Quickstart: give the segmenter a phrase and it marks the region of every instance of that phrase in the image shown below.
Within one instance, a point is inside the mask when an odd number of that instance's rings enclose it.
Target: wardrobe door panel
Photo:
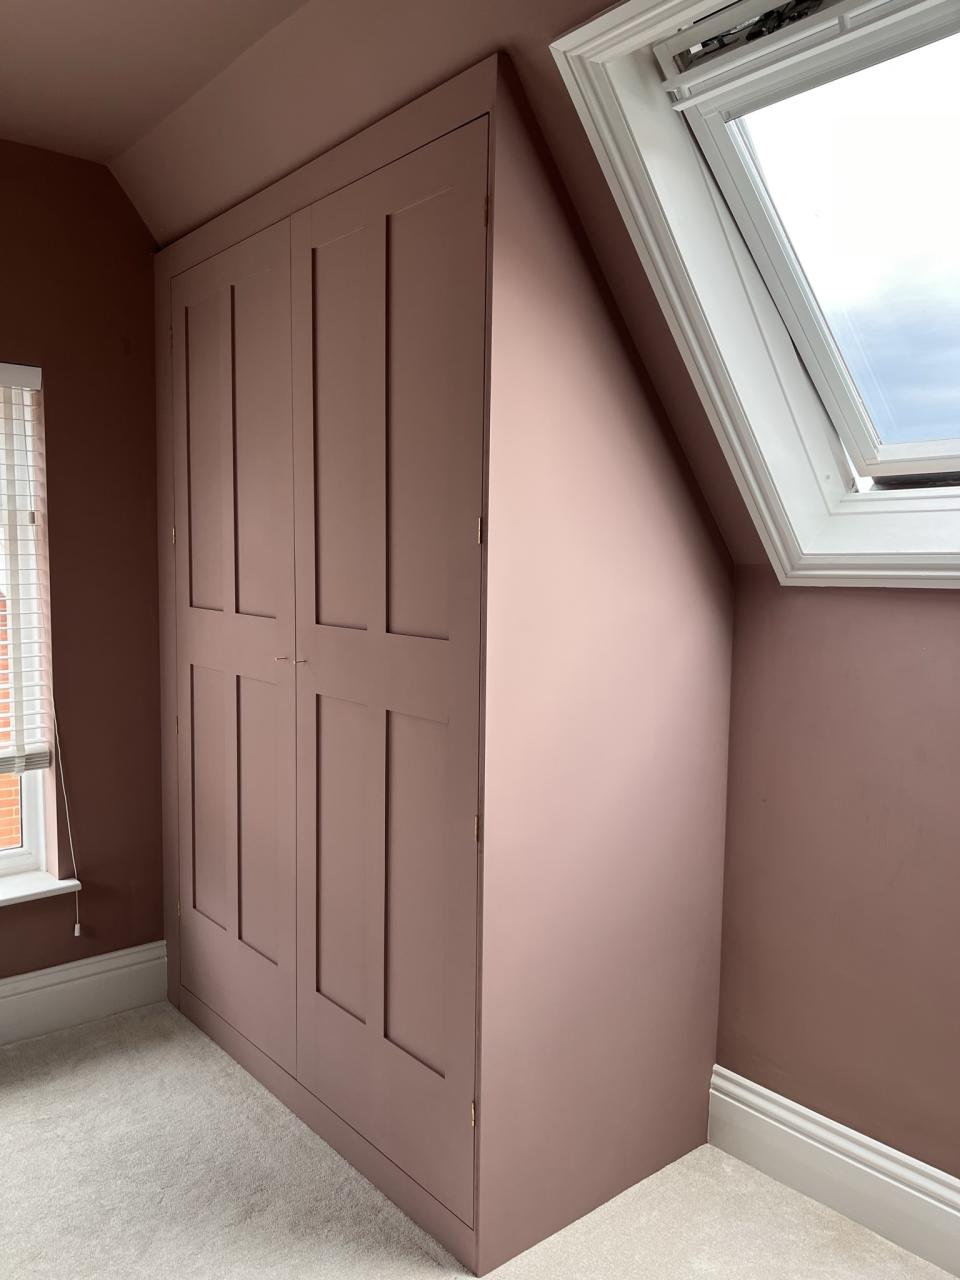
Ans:
[[[226,928],[228,916],[228,861],[222,810],[227,768],[225,723],[228,695],[224,672],[195,665],[190,669],[190,741],[192,812],[192,832],[190,906],[222,928]]]
[[[458,412],[456,377],[438,376],[440,370],[453,369],[462,357],[460,327],[450,324],[450,283],[441,261],[443,246],[455,245],[462,211],[453,188],[391,214],[387,223],[389,313],[387,319],[388,385],[387,426],[388,531],[387,630],[393,633],[447,639],[449,635],[447,572],[447,482],[450,469],[449,451],[457,447],[456,435],[450,429],[451,417]]]
[[[237,844],[238,878],[238,936],[243,943],[276,965],[284,921],[281,905],[274,890],[276,871],[276,834],[281,821],[277,806],[279,800],[275,760],[288,752],[288,745],[282,737],[290,732],[289,715],[283,715],[283,695],[275,683],[239,675],[236,682],[237,708],[237,759],[238,821]]]
[[[487,123],[480,119],[336,192],[293,218],[293,274],[298,698],[298,1074],[302,1083],[469,1225],[473,1220],[477,911],[477,845],[481,560],[477,531],[482,499],[485,364]]]
[[[290,456],[287,447],[277,448],[277,426],[282,423],[285,446],[290,409],[288,373],[278,393],[274,376],[290,368],[289,306],[274,270],[259,270],[238,279],[231,289],[233,295],[235,456],[234,460],[236,609],[238,613],[274,618],[291,604],[283,595],[290,590],[288,565],[292,547],[282,537],[290,521],[273,522],[271,517],[289,503],[291,488]]]
[[[211,294],[197,299],[178,316],[183,331],[177,335],[183,345],[183,365],[181,370],[187,475],[187,516],[189,535],[188,569],[189,601],[190,607],[223,610],[223,476],[221,455],[222,433],[222,379],[221,344],[224,319],[222,297]],[[192,356],[190,364],[185,361],[188,347]]]
[[[391,711],[387,720],[385,873],[386,877],[385,929],[387,987],[385,1009],[385,1036],[395,1045],[442,1076],[446,1070],[442,971],[445,960],[446,873],[445,864],[448,724]]]
[[[295,896],[295,704],[289,223],[282,223],[184,273],[172,281],[178,661],[181,984],[279,1063],[296,1071]]]
[[[377,242],[377,229],[363,226],[344,236],[313,247],[311,276],[314,337],[312,351],[316,423],[313,460],[315,503],[315,623],[324,625],[366,630],[368,594],[364,574],[370,530],[369,465],[377,444],[374,434],[381,385],[369,377],[367,341],[379,322],[378,277],[382,262],[382,245]]]
[[[355,851],[363,848],[367,837],[369,801],[369,778],[366,755],[368,709],[357,702],[328,697],[317,697],[317,792],[316,992],[364,1023],[367,1017],[367,970],[364,928],[366,909],[365,864]]]

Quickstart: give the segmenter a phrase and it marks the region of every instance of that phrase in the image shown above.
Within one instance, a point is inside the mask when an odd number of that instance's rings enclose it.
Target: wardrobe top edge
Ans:
[[[503,71],[504,55],[497,52],[375,122],[157,251],[155,258],[155,274],[158,285],[299,211],[380,167],[481,116],[493,113]]]

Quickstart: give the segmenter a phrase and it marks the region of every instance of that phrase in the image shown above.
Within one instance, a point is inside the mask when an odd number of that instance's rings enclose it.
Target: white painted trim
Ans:
[[[0,980],[0,1044],[5,1044],[88,1022],[129,1009],[164,1000],[166,996],[166,942],[160,941],[109,953]]]
[[[72,878],[60,879],[44,871],[34,870],[12,872],[0,876],[0,907],[76,892],[82,888],[81,881]]]
[[[552,52],[742,495],[781,583],[801,585],[960,587],[960,488],[859,493],[827,414],[794,347],[783,320],[693,138],[667,99],[653,47],[711,9],[710,0],[630,0],[553,43]]]
[[[42,386],[42,371],[39,367],[0,363],[0,385],[21,387],[33,390],[40,390]]]
[[[860,1223],[911,1252],[956,1275],[960,1275],[960,1180],[793,1102],[718,1065],[711,1079],[708,1142],[764,1173]]]
[[[955,0],[924,0],[920,11],[915,0],[883,0],[879,7],[864,9],[863,0],[840,0],[762,40],[747,45],[734,54],[711,61],[664,82],[664,92],[692,80],[674,106],[687,118],[769,289],[860,476],[897,476],[960,472],[960,438],[883,444],[790,241],[784,232],[740,119],[744,114],[825,82],[840,71],[845,75],[960,30],[960,13]],[[661,68],[666,60],[658,51]]]

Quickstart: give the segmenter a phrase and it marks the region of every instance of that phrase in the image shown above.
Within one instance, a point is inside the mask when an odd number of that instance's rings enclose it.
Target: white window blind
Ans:
[[[41,392],[37,386],[0,384],[0,777],[8,790],[17,789],[11,776],[49,767],[52,761],[53,735],[49,648],[49,588],[46,547],[46,505]]]

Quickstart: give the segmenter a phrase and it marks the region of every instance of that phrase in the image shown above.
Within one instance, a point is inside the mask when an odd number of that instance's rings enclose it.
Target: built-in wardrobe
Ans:
[[[703,1140],[715,1011],[723,780],[703,772],[698,847],[682,854],[687,883],[668,885],[642,848],[645,820],[629,777],[646,753],[637,670],[645,608],[649,477],[629,414],[649,415],[641,386],[502,61],[492,57],[163,250],[157,264],[166,909],[171,1000],[470,1267],[484,1272]],[[652,917],[667,936],[697,933],[698,965],[646,953]]]

